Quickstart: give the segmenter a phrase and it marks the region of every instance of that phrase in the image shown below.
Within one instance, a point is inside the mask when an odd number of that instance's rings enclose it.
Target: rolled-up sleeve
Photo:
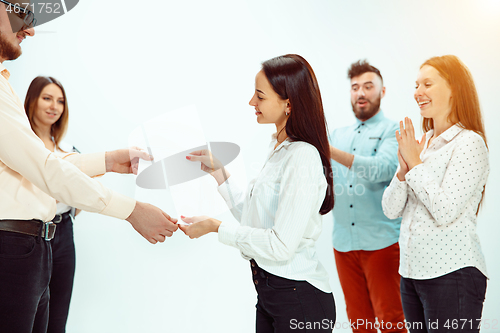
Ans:
[[[398,127],[394,124],[391,128],[384,132],[384,136],[382,138],[381,145],[377,148],[377,152],[375,156],[366,156],[354,155],[354,159],[351,168],[352,171],[369,181],[373,183],[385,182],[390,181],[397,169],[398,165],[397,154],[398,146],[397,141],[395,136],[395,132]],[[366,172],[366,170],[370,170],[370,172]]]
[[[105,156],[105,152],[100,152],[96,153],[81,154],[73,153],[62,156],[62,158],[69,162],[73,164],[85,174],[90,177],[95,177],[104,175],[106,173]]]

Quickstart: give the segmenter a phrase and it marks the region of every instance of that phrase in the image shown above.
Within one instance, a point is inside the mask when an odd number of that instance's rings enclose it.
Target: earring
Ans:
[[[286,110],[285,115],[288,116],[289,114],[288,110],[287,112]]]

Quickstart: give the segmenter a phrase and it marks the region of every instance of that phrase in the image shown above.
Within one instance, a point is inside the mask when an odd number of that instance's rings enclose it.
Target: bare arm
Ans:
[[[343,165],[347,167],[347,168],[351,168],[354,159],[354,155],[343,151],[331,145],[330,146],[330,158]]]

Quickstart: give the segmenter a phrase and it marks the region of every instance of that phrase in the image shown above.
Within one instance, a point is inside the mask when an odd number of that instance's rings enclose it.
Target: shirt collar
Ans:
[[[365,121],[362,121],[357,118],[356,119],[356,128],[363,124],[366,126],[371,126],[369,125],[375,124],[382,120],[384,118],[383,111],[381,110],[378,111],[377,114]]]
[[[0,63],[0,71],[1,75],[7,79],[8,80],[10,76],[10,72],[7,70],[3,64],[4,63]]]
[[[449,142],[463,130],[463,128],[460,123],[456,123],[449,128],[438,137],[441,138],[446,141]],[[426,142],[432,137],[434,133],[434,129],[430,129],[426,134]]]
[[[278,151],[279,150],[283,147],[285,147],[291,144],[293,142],[291,142],[289,137],[287,137],[284,141],[279,144],[274,151]],[[274,146],[277,142],[277,133],[273,133],[272,136],[272,146],[274,149]]]
[[[453,125],[448,129],[440,135],[443,139],[449,142],[450,141],[463,130],[463,127],[461,127],[461,124],[457,123]]]

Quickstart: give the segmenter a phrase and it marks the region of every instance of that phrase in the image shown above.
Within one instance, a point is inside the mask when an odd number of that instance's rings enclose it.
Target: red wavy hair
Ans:
[[[451,90],[452,100],[451,111],[448,117],[449,121],[465,129],[474,131],[482,137],[487,148],[487,141],[484,128],[484,124],[477,92],[471,73],[464,63],[457,57],[453,55],[445,55],[443,56],[433,57],[424,62],[420,68],[426,65],[433,66],[447,82]],[[422,127],[424,132],[434,128],[432,118],[423,118]],[[477,214],[484,198],[484,188],[481,200],[478,205]]]
[[[451,123],[456,124],[462,128],[474,131],[482,137],[487,147],[487,142],[484,128],[484,124],[477,92],[472,76],[469,70],[458,57],[451,55],[446,55],[431,58],[424,62],[420,68],[426,65],[434,67],[447,82],[451,90],[452,100],[451,111],[448,118]],[[422,124],[423,131],[426,132],[434,128],[432,118],[424,118]]]

